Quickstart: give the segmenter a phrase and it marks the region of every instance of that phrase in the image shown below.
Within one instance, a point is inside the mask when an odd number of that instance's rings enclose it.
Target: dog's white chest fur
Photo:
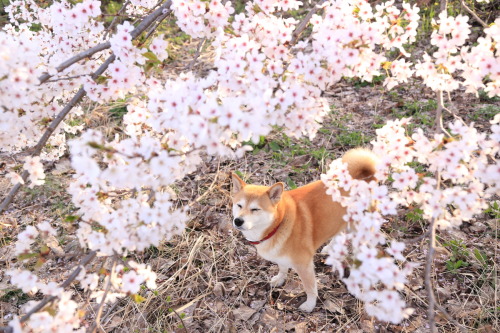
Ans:
[[[266,246],[268,244],[263,244],[256,247],[257,249],[258,254],[263,258],[267,260],[275,263],[281,266],[289,268],[292,268],[292,262],[289,256],[280,255],[281,250],[281,246],[276,246],[272,247]]]

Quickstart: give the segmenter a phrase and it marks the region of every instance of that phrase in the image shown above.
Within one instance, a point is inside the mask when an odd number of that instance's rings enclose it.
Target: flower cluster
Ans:
[[[326,0],[316,15],[311,17],[311,34],[296,34],[299,21],[283,13],[298,8],[303,2],[291,0],[248,0],[242,13],[235,14],[230,1],[174,0],[171,7],[180,28],[195,38],[209,38],[214,51],[213,69],[201,76],[185,71],[171,78],[160,70],[168,58],[168,45],[163,35],[139,43],[132,40],[133,20],[125,20],[112,31],[107,31],[102,21],[100,1],[86,0],[75,3],[64,0],[42,7],[31,1],[12,1],[6,9],[11,22],[0,31],[0,145],[6,152],[17,152],[33,145],[77,89],[83,87],[91,101],[102,103],[123,99],[128,106],[123,121],[123,134],[110,139],[97,130],[85,130],[78,120],[83,111],[77,108],[54,133],[40,158],[26,158],[24,165],[30,176],[30,187],[42,184],[45,176],[41,161],[57,159],[66,150],[66,133],[81,133],[69,143],[74,179],[68,189],[80,220],[77,235],[82,247],[94,250],[101,256],[125,256],[131,251],[141,251],[181,232],[188,217],[185,209],[174,204],[176,198],[171,186],[197,168],[203,154],[226,157],[242,156],[249,148],[244,142],[269,134],[274,126],[281,126],[290,137],[315,136],[329,108],[322,92],[345,76],[370,80],[385,70],[389,75],[384,83],[389,89],[413,76],[419,77],[433,90],[448,91],[464,86],[471,93],[483,88],[491,96],[500,95],[499,45],[500,41],[500,18],[487,28],[474,46],[464,46],[470,31],[466,17],[440,15],[431,39],[436,50],[415,64],[408,61],[405,46],[415,41],[419,17],[419,8],[404,2],[399,8],[391,1],[372,6],[365,0]],[[394,214],[397,205],[418,205],[428,220],[434,218],[441,227],[460,224],[484,208],[487,196],[499,191],[499,162],[490,163],[499,150],[500,124],[496,117],[489,136],[459,122],[449,126],[454,138],[428,137],[419,129],[408,139],[404,129],[407,120],[392,122],[378,132],[379,138],[374,144],[374,151],[382,158],[376,179],[394,179],[390,185],[352,181],[341,162],[335,162],[323,178],[333,197],[348,206],[346,220],[356,225],[357,232],[338,236],[331,244],[330,263],[340,271],[351,247],[358,250],[349,257],[356,263],[346,283],[353,294],[365,301],[368,312],[384,320],[398,322],[410,313],[398,294],[412,266],[407,263],[401,270],[392,258],[403,261],[403,244],[392,240],[382,256],[375,249],[388,244],[381,230],[385,215]],[[146,266],[130,262],[125,266],[118,264],[106,278],[97,272],[82,271],[79,280],[97,302],[106,301],[138,292],[142,283],[154,289],[155,274]],[[9,274],[20,288],[60,297],[55,316],[42,312],[34,316],[27,325],[33,331],[45,331],[58,327],[78,329],[80,323],[71,294],[58,289],[53,283],[43,284],[30,272],[13,270]],[[29,254],[37,237],[55,233],[45,223],[36,227],[28,227],[19,234],[16,254]],[[67,68],[57,69],[64,60],[108,40],[111,47]],[[145,15],[156,6],[157,1],[131,0],[123,12],[134,17]],[[436,188],[437,182],[429,174],[422,176],[407,164],[419,162],[450,185],[444,189]],[[117,58],[100,77],[94,80],[90,76],[113,53]],[[22,179],[16,172],[10,172],[11,183],[21,183]],[[392,61],[387,54],[388,50],[398,50],[401,56]],[[52,75],[50,80],[40,85],[37,78],[46,73]],[[342,197],[337,186],[350,191],[351,197]],[[10,325],[21,331],[19,320],[15,318]],[[104,300],[105,288],[109,283],[113,286]]]
[[[388,63],[384,68],[389,69],[392,75],[387,77],[384,84],[389,89],[400,83],[405,82],[413,75],[420,77],[427,86],[436,91],[454,91],[463,86],[470,93],[477,93],[479,89],[484,89],[490,97],[500,94],[500,54],[498,50],[498,42],[500,34],[500,19],[496,19],[492,25],[484,30],[485,36],[479,37],[475,46],[465,45],[471,32],[467,16],[459,15],[455,17],[450,16],[444,11],[439,14],[438,20],[433,20],[432,25],[436,27],[431,36],[431,42],[436,48],[432,55],[424,54],[423,59],[414,64],[403,59],[399,59]]]
[[[11,276],[11,283],[21,289],[26,293],[40,291],[46,295],[58,297],[58,301],[55,307],[51,307],[50,310],[37,312],[32,315],[27,325],[22,325],[17,317],[10,321],[9,324],[14,330],[14,332],[46,332],[50,331],[63,332],[85,332],[85,328],[81,326],[80,306],[72,298],[72,292],[66,291],[53,282],[46,283],[39,281],[36,275],[28,271],[16,269],[7,271],[7,275]],[[106,298],[107,302],[112,302],[121,297],[138,293],[140,289],[140,285],[146,283],[147,288],[156,289],[156,275],[149,266],[131,261],[127,263],[129,268],[119,265],[111,271],[110,275],[103,279],[103,283],[111,286]],[[97,274],[87,272],[83,269],[78,278],[82,287],[92,291],[91,298],[101,302],[105,292],[102,290],[96,290],[99,278]],[[37,305],[38,301],[31,301],[24,305],[24,311],[27,312]]]
[[[215,33],[215,32],[227,25],[230,15],[234,13],[234,10],[231,5],[231,2],[225,2],[225,4],[218,0],[205,1],[195,0],[172,0],[172,9],[177,18],[177,23],[180,28],[191,36],[195,38],[212,37]]]
[[[18,239],[15,245],[15,255],[25,255],[30,253],[32,245],[37,239],[39,235],[44,239],[51,235],[52,236],[56,235],[55,229],[51,226],[49,222],[45,221],[45,222],[40,223],[35,227],[31,226],[27,226],[26,229],[18,234]]]
[[[380,157],[376,175],[379,182],[356,180],[349,175],[346,164],[339,159],[332,163],[328,172],[321,177],[333,199],[347,208],[344,219],[348,224],[348,232],[336,236],[326,248],[329,254],[328,263],[343,276],[344,262],[351,262],[351,275],[343,280],[352,294],[365,302],[367,312],[383,321],[399,322],[411,313],[397,291],[401,290],[412,267],[408,262],[401,270],[393,259],[404,261],[402,254],[404,243],[392,241],[389,247],[385,248],[385,255],[381,255],[379,249],[388,242],[381,228],[386,221],[383,215],[395,215],[397,206],[422,208],[424,219],[433,220],[442,228],[458,226],[464,221],[468,221],[487,207],[485,199],[500,192],[499,182],[500,170],[497,158],[500,152],[499,130],[500,114],[492,122],[492,135],[479,134],[475,128],[457,121],[449,125],[453,138],[445,138],[441,133],[429,139],[420,128],[409,138],[405,129],[411,119],[392,121],[377,131],[377,138],[373,143],[373,152]],[[412,165],[417,163],[432,174],[418,174]],[[442,189],[433,175],[437,175],[439,180],[448,184]],[[390,184],[384,184],[388,178],[392,180]],[[341,190],[349,194],[343,197]]]
[[[94,19],[101,14],[99,1],[85,0],[73,6],[67,1],[55,2],[44,9],[32,1],[12,1],[5,9],[9,16],[11,24],[7,24],[0,33],[0,115],[0,143],[4,151],[15,152],[34,145],[61,108],[68,102],[72,92],[84,82],[84,77],[90,74],[103,61],[99,57],[88,59],[86,63],[76,65],[57,74],[56,66],[75,54],[94,46],[101,41],[105,30],[103,24]],[[65,151],[64,130],[72,131],[70,124],[64,122],[49,140],[51,148],[42,153],[42,160],[53,160],[59,158]],[[38,78],[44,73],[55,74],[53,82],[39,85]],[[70,81],[67,77],[73,77]]]

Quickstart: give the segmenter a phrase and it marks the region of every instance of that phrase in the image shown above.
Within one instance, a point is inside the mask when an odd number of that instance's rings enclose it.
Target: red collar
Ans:
[[[257,245],[270,238],[276,233],[281,224],[280,222],[276,228],[269,233],[266,237],[261,240],[257,241],[248,241],[249,243],[253,245]]]

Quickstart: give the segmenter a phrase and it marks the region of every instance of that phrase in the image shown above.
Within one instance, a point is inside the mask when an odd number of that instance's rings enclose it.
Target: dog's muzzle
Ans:
[[[240,227],[244,224],[244,220],[243,219],[238,217],[239,218],[235,218],[234,220],[234,224],[236,227]]]

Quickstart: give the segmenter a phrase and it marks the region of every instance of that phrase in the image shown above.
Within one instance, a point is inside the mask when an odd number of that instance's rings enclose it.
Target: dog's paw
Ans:
[[[284,277],[279,274],[271,278],[270,283],[271,287],[279,287],[283,286],[283,285],[285,281],[285,277]]]
[[[312,312],[316,305],[316,299],[312,299],[314,300],[308,300],[301,305],[299,306],[299,310],[309,313]]]

